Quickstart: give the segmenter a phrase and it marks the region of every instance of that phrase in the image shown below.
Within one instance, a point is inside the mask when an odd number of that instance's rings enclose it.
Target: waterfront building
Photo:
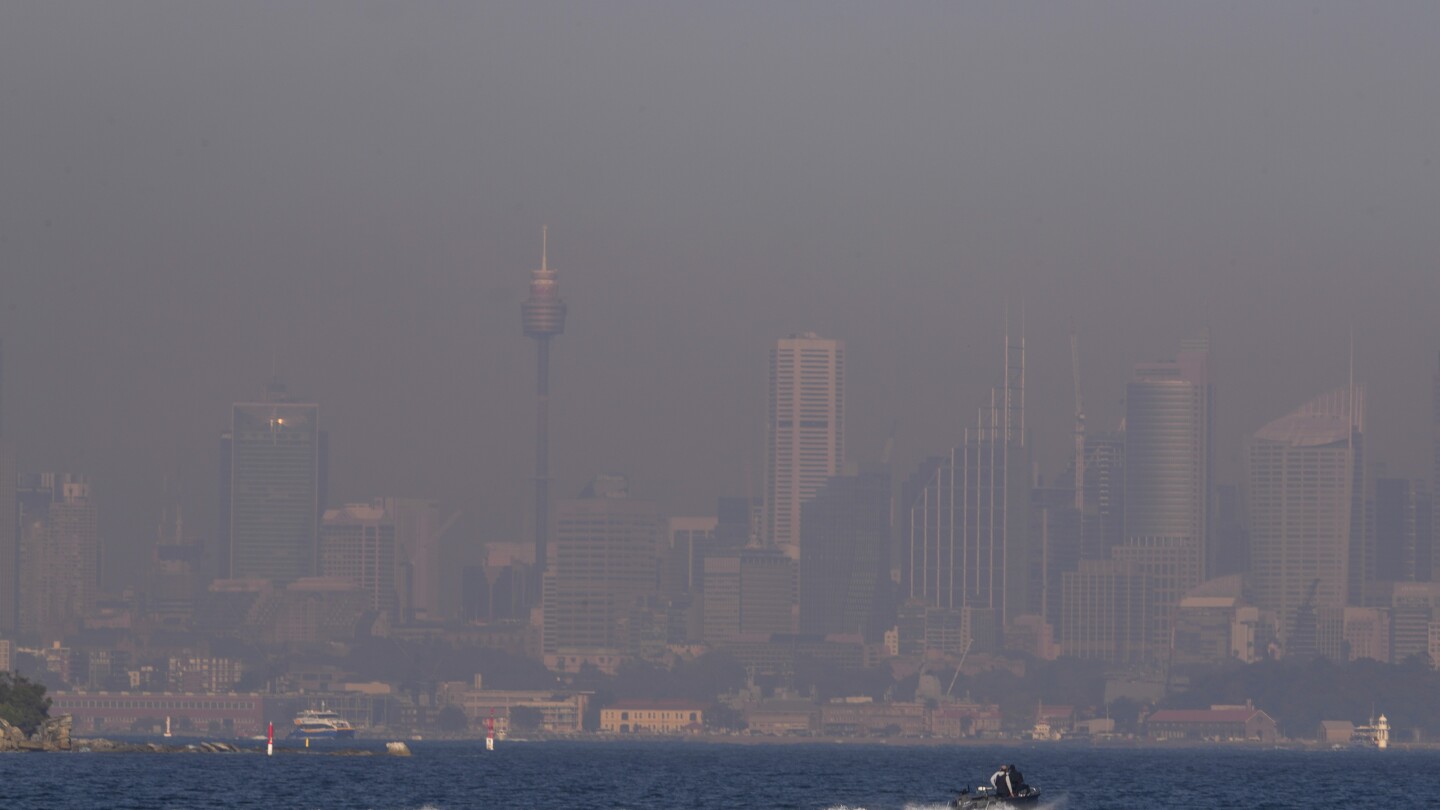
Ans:
[[[601,710],[600,730],[605,733],[635,733],[658,734],[697,733],[703,729],[705,707],[698,703],[676,699],[652,699],[648,700],[623,700]]]

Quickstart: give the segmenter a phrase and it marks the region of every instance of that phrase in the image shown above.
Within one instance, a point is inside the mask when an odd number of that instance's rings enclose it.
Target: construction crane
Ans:
[[[1075,508],[1082,516],[1084,512],[1085,440],[1085,420],[1081,389],[1078,348],[1078,335],[1073,325],[1070,334],[1070,342],[1074,391],[1075,424],[1074,428],[1075,456],[1074,464]]]
[[[973,643],[973,637],[967,638],[963,647],[960,658],[945,695],[947,699],[950,697],[956,682],[963,666],[964,661],[968,654]]]

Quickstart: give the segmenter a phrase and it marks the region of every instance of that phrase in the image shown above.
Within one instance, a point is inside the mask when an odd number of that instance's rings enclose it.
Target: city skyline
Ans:
[[[1114,430],[1130,370],[1207,326],[1225,380],[1215,427],[1216,480],[1240,480],[1244,438],[1303,397],[1345,382],[1350,325],[1373,416],[1366,452],[1401,477],[1433,476],[1424,430],[1440,308],[1433,147],[1436,8],[1418,4],[1379,15],[1343,5],[1277,4],[1239,9],[958,6],[894,14],[877,7],[691,8],[658,15],[639,5],[455,8],[424,5],[404,15],[341,6],[172,8],[138,2],[73,14],[45,6],[0,8],[0,102],[14,114],[0,208],[6,433],[17,445],[19,469],[81,471],[96,481],[105,538],[123,550],[112,584],[138,583],[166,479],[178,481],[189,526],[215,526],[215,441],[231,403],[252,398],[273,373],[322,406],[335,440],[333,495],[343,501],[385,494],[434,498],[465,513],[455,530],[473,539],[522,540],[533,486],[533,346],[514,326],[541,225],[553,225],[571,315],[553,363],[553,491],[570,495],[598,471],[623,469],[638,490],[685,515],[709,507],[716,494],[763,491],[764,353],[775,338],[805,329],[847,341],[847,455],[876,459],[896,422],[893,461],[901,472],[957,440],[988,390],[1005,300],[1026,309],[1033,448],[1043,470],[1062,467],[1073,418],[1067,335],[1079,331],[1088,429]]]

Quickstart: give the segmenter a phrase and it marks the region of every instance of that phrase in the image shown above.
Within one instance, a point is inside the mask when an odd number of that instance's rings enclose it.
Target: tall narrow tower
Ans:
[[[536,380],[537,412],[535,491],[535,514],[534,521],[537,585],[546,568],[547,555],[549,504],[549,441],[548,437],[549,355],[551,338],[563,333],[567,306],[560,297],[555,271],[549,269],[546,259],[547,229],[542,227],[542,267],[532,272],[528,297],[522,304],[522,326],[524,334],[537,343],[537,376]]]
[[[800,559],[801,506],[823,488],[830,477],[840,474],[844,463],[844,346],[841,340],[823,338],[813,333],[800,333],[778,340],[770,352],[769,405],[767,425],[767,494],[765,507],[767,539],[792,559]]]
[[[19,605],[19,528],[16,493],[17,475],[13,445],[0,427],[0,635],[12,634],[18,627]],[[3,353],[0,353],[0,363],[3,363]],[[0,386],[0,395],[4,387]]]

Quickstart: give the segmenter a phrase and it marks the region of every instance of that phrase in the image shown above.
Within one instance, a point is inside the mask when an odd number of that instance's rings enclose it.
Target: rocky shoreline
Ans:
[[[33,735],[27,736],[23,730],[0,718],[0,752],[15,751],[72,751],[71,731],[74,719],[69,715],[62,716],[45,720]]]
[[[19,728],[0,718],[0,753],[57,752],[98,753],[194,753],[249,754],[263,753],[265,749],[253,745],[243,746],[221,741],[206,741],[175,743],[129,742],[98,738],[72,738],[73,719],[69,714],[45,720],[33,735],[28,736]],[[376,751],[351,749],[330,749],[318,751],[289,749],[282,749],[282,754],[291,755],[302,753],[338,756],[374,756]],[[409,755],[408,747],[403,754],[392,752],[398,755]]]

